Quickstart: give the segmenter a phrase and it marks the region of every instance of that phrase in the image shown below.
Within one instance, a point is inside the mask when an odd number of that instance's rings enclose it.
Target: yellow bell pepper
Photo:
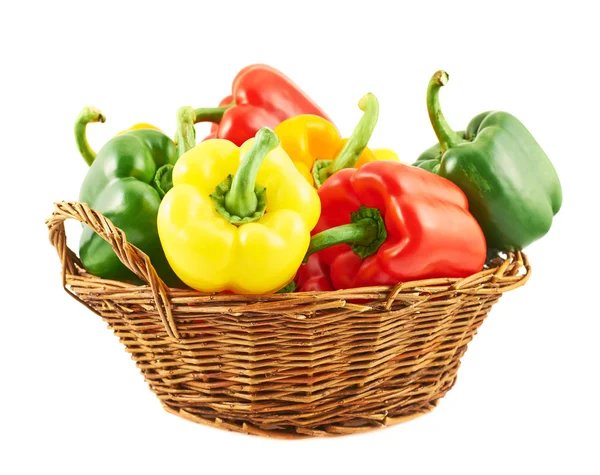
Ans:
[[[288,154],[298,169],[307,180],[311,184],[318,188],[330,175],[343,168],[358,168],[366,163],[377,160],[400,160],[394,151],[387,149],[380,149],[370,150],[367,145],[377,122],[379,111],[379,105],[376,97],[369,93],[359,100],[359,108],[364,111],[363,116],[355,128],[350,138],[342,139],[336,127],[324,118],[314,115],[300,115],[286,119],[273,129],[278,136],[282,147]]]
[[[117,135],[121,135],[130,131],[135,130],[148,129],[155,130],[161,132],[162,132],[162,130],[155,126],[151,124],[141,122],[143,123],[137,123],[126,129],[116,134]]]
[[[173,169],[173,188],[165,195],[158,212],[158,232],[168,261],[181,280],[194,289],[204,292],[230,291],[242,294],[262,294],[274,292],[291,282],[309,247],[310,233],[320,217],[320,201],[316,190],[303,178],[279,143],[277,136],[269,128],[263,128],[239,148],[227,139],[209,139],[184,152]],[[188,138],[192,134],[193,124],[187,124]],[[179,139],[180,145],[186,141]]]
[[[398,156],[394,151],[390,149],[380,148],[376,148],[371,150],[374,155],[376,160],[382,160],[399,161],[403,163],[407,163],[405,161],[401,160]],[[362,164],[358,165],[362,167]]]

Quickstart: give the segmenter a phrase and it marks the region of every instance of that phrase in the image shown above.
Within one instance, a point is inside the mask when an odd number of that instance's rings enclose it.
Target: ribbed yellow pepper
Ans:
[[[390,160],[399,161],[397,154],[390,149],[378,149],[370,150],[367,145],[377,122],[379,111],[379,104],[374,94],[366,94],[359,102],[359,108],[364,111],[363,116],[355,128],[350,138],[342,139],[336,127],[324,118],[314,115],[300,115],[286,119],[277,126],[274,130],[278,136],[282,147],[288,154],[298,169],[309,182],[318,188],[330,175],[343,168],[358,168],[366,163],[377,160]]]
[[[214,139],[204,141],[182,155],[173,169],[173,188],[166,193],[158,211],[158,232],[168,261],[181,280],[194,289],[205,292],[217,292],[226,290],[242,294],[261,294],[275,292],[290,282],[301,264],[309,245],[311,231],[320,217],[320,202],[316,190],[303,178],[279,143],[277,136],[269,128],[261,128],[254,139],[248,140],[239,148],[228,140]]]

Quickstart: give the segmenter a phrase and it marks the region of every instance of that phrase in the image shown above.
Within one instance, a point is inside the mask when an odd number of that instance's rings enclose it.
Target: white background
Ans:
[[[2,304],[0,398],[0,474],[58,473],[62,474],[323,473],[599,474],[600,437],[599,380],[598,219],[599,168],[598,24],[589,2],[456,2],[410,2],[410,7],[390,2],[261,1],[235,2],[3,2],[0,8],[0,122],[2,173]],[[462,361],[457,383],[431,414],[399,426],[362,435],[325,440],[279,441],[233,434],[187,422],[165,412],[118,341],[99,318],[66,295],[61,289],[59,260],[48,242],[44,219],[51,213],[53,201],[76,199],[86,168],[73,142],[72,125],[83,104],[94,104],[106,113],[107,123],[89,127],[89,139],[96,149],[117,132],[137,121],[151,122],[173,135],[176,109],[181,105],[213,106],[227,94],[236,71],[255,61],[271,64],[292,78],[329,113],[343,133],[348,134],[360,116],[356,103],[365,92],[374,92],[381,102],[381,117],[370,145],[393,148],[410,163],[435,140],[425,109],[425,90],[431,74],[443,67],[452,78],[441,94],[443,110],[454,129],[461,129],[479,112],[491,109],[509,110],[526,124],[553,162],[563,183],[564,204],[549,234],[527,250],[534,272],[528,285],[504,296],[483,324]],[[79,227],[69,224],[70,246],[77,250]]]

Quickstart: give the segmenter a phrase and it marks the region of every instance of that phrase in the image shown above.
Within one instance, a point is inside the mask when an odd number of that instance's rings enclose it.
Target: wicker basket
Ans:
[[[187,419],[223,429],[271,437],[290,438],[350,434],[400,423],[430,411],[454,384],[462,355],[489,311],[504,292],[522,286],[530,277],[530,267],[524,253],[510,254],[479,273],[463,279],[434,279],[402,283],[394,287],[374,287],[337,291],[267,295],[259,297],[204,294],[191,290],[169,289],[157,276],[146,255],[126,241],[125,234],[99,213],[77,202],[60,202],[47,222],[51,242],[56,248],[62,264],[62,283],[68,293],[103,318],[123,343],[166,410]],[[87,274],[76,255],[67,247],[64,220],[71,218],[88,225],[111,244],[122,261],[149,285],[139,286],[103,279]]]

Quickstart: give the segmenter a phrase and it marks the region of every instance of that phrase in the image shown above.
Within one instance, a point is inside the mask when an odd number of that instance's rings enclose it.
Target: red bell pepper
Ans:
[[[211,138],[220,138],[227,139],[240,146],[248,139],[254,137],[261,127],[275,128],[280,122],[291,117],[304,114],[311,114],[319,116],[331,122],[325,112],[294,83],[281,72],[270,66],[263,64],[255,64],[246,67],[239,72],[232,82],[232,94],[221,101],[219,108],[203,108],[195,110],[195,123],[202,122],[213,122],[211,133],[204,140]]]
[[[296,285],[296,291],[300,292],[321,291],[327,291],[334,290],[333,286],[331,282],[329,266],[322,260],[319,254],[314,254],[309,257],[307,262],[301,265],[296,274],[294,281]]]
[[[330,276],[334,288],[341,289],[377,285],[394,285],[400,282],[441,277],[465,277],[482,270],[486,257],[486,243],[482,230],[473,216],[469,213],[467,198],[460,188],[448,180],[422,169],[391,161],[370,162],[358,169],[343,169],[331,176],[318,191],[322,204],[321,218],[314,230],[307,256],[316,253],[330,268]]]
[[[222,111],[222,113],[218,112],[214,117],[208,117],[208,120],[206,119],[207,115],[205,111],[209,109],[195,109],[195,123],[201,122],[205,121],[212,122],[210,133],[201,141],[217,138],[217,134],[219,129],[219,122],[229,107],[233,106],[233,99],[231,95],[229,95],[222,100],[219,104],[219,107],[214,110]]]

